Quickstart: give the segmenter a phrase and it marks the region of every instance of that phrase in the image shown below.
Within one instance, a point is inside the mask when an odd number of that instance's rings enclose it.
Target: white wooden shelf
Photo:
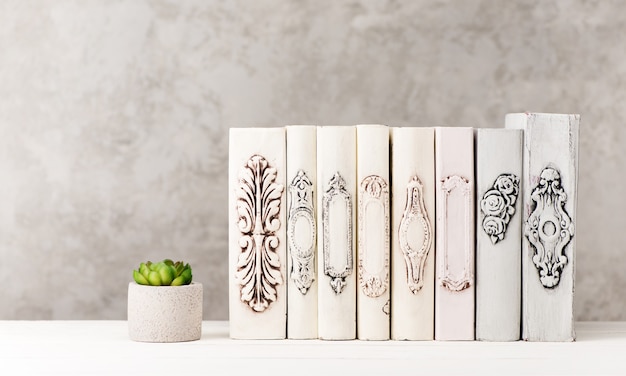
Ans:
[[[457,342],[357,341],[283,340],[232,340],[228,338],[228,323],[221,321],[204,321],[202,340],[184,343],[160,344],[134,342],[129,339],[127,321],[0,321],[0,374],[25,375],[195,375],[238,375],[246,373],[260,375],[330,374],[334,375],[469,374],[556,374],[560,375],[591,374],[626,374],[626,322],[580,322],[576,324],[577,341],[572,343],[488,342]]]

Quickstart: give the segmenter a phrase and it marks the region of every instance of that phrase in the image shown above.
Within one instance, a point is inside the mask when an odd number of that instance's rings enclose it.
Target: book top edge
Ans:
[[[230,126],[229,131],[235,131],[235,132],[239,131],[258,130],[265,130],[284,131],[285,127],[284,126],[276,127],[261,127],[251,126],[249,127],[231,127]]]
[[[306,124],[291,124],[289,125],[285,125],[285,128],[316,128],[317,126],[318,125]]]
[[[506,116],[531,116],[552,117],[561,117],[559,116],[568,117],[573,116],[577,118],[580,118],[580,114],[573,114],[555,113],[527,112],[520,112],[518,113],[507,113]]]
[[[519,133],[519,134],[523,133],[523,129],[503,128],[477,128],[474,130],[478,133],[486,134],[487,133],[497,133],[506,134]]]

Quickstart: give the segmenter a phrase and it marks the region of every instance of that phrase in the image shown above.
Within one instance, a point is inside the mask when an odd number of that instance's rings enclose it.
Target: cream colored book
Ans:
[[[317,191],[317,168],[316,151],[317,139],[315,126],[286,126],[287,144],[287,240],[288,261],[287,278],[288,294],[287,309],[287,337],[291,339],[310,339],[317,338],[317,300],[318,290],[317,263],[317,205],[316,201]]]
[[[331,340],[348,340],[356,338],[356,297],[357,291],[356,248],[357,175],[356,166],[356,128],[352,126],[324,126],[317,129],[317,181],[318,235],[317,239],[318,249],[318,335],[320,339]]]
[[[286,279],[287,275],[286,234],[286,187],[285,128],[231,128],[229,136],[229,199],[228,203],[229,223],[229,306],[230,337],[241,339],[286,339],[286,306],[287,298]]]
[[[400,127],[391,129],[391,176],[392,184],[391,271],[391,340],[434,340],[435,238],[435,148],[434,128]]]
[[[357,337],[363,340],[388,340],[390,336],[390,226],[391,220],[389,170],[389,127],[382,125],[357,125],[357,180],[358,184],[357,229],[357,270],[358,274],[357,301]]]

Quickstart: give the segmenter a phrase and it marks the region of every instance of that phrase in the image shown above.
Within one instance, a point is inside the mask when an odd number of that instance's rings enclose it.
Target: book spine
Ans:
[[[515,341],[520,339],[521,296],[521,214],[522,140],[522,132],[518,130],[502,129],[477,129],[476,134],[476,220],[476,339],[488,341]]]
[[[434,128],[392,128],[391,142],[392,180],[392,205],[391,258],[392,262],[391,287],[391,338],[395,340],[434,340],[435,246],[435,151]]]
[[[358,276],[357,299],[357,334],[359,339],[368,340],[388,340],[390,335],[390,322],[389,318],[390,308],[390,198],[389,169],[389,127],[382,125],[357,125],[357,179],[358,185],[357,260]]]
[[[316,140],[316,126],[286,126],[287,144],[287,248],[288,258],[287,281],[288,290],[287,313],[287,337],[291,339],[312,339],[317,338],[317,284],[316,265],[317,261],[316,200],[317,181]]]
[[[356,212],[357,208],[356,175],[356,128],[352,126],[326,126],[317,128],[317,183],[318,231],[318,334],[320,339],[337,340],[348,340],[356,338],[356,254]]]
[[[286,339],[286,231],[286,141],[284,128],[231,128],[229,136],[229,313],[231,338],[246,339]]]
[[[471,340],[475,338],[474,326],[475,322],[474,303],[475,294],[474,267],[474,147],[473,128],[453,128],[437,127],[436,132],[436,175],[437,179],[436,204],[437,208],[436,221],[437,232],[436,237],[436,276],[435,303],[435,340]]]
[[[524,113],[507,115],[505,122],[507,128],[524,130],[523,183],[523,205],[522,270],[522,339],[529,341],[571,341],[575,340],[573,308],[576,242],[575,234],[578,168],[578,137],[580,116],[569,114],[550,114]]]

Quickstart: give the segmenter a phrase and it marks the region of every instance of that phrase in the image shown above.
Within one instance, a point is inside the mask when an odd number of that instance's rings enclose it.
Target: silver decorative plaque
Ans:
[[[503,240],[509,223],[512,217],[515,213],[515,206],[519,191],[519,178],[513,174],[501,174],[496,178],[492,188],[486,191],[479,205],[484,216],[482,223],[483,230],[490,238],[493,244]]]
[[[563,268],[568,264],[568,258],[564,250],[574,234],[574,225],[564,207],[568,196],[561,185],[561,178],[557,169],[553,167],[545,167],[541,173],[539,181],[531,194],[531,213],[525,225],[525,235],[534,249],[532,260],[538,271],[541,283],[546,288],[555,288],[559,283]]]
[[[291,264],[290,277],[299,290],[303,295],[307,293],[312,284],[315,279],[315,259],[316,231],[314,209],[313,187],[311,181],[303,170],[299,170],[291,183],[289,187],[290,199],[290,206],[288,224],[288,241],[289,253],[292,262]],[[307,239],[304,243],[296,235],[296,230],[298,222],[305,222],[305,227],[300,229],[307,232],[303,236]]]
[[[323,248],[324,274],[330,278],[330,284],[333,290],[336,294],[340,294],[346,285],[346,278],[353,273],[353,258],[352,243],[353,239],[352,210],[352,198],[345,188],[345,181],[337,171],[329,181],[329,187],[324,193],[322,200],[322,223],[324,236],[323,243]],[[339,239],[331,239],[330,234],[331,226],[343,225],[345,229],[345,233],[341,235],[346,237],[342,242],[346,249],[339,249],[332,244],[333,240],[336,241]],[[345,252],[345,257],[339,265],[331,265],[331,247],[336,252]],[[337,216],[331,219],[331,204],[343,205],[344,211]],[[342,224],[334,223],[334,221],[342,221]]]

